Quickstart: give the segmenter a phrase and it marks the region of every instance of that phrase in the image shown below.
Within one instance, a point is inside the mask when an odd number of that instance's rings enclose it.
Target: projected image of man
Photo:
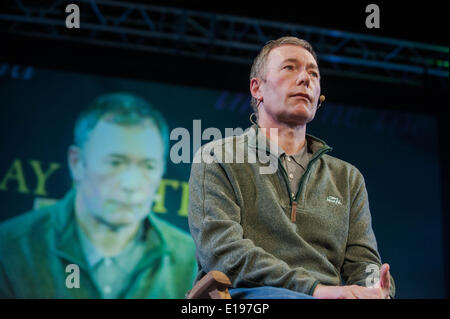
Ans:
[[[0,226],[0,232],[2,240],[0,254],[0,296],[15,298],[182,298],[191,287],[196,269],[194,245],[189,235],[155,216],[150,210],[165,169],[168,150],[168,127],[162,116],[143,99],[129,94],[117,93],[103,96],[97,99],[79,116],[75,126],[75,143],[68,149],[68,162],[74,186],[61,201],[52,206],[18,216]],[[76,265],[79,269],[79,278],[72,278],[68,281],[67,265]],[[72,285],[78,279],[79,285]]]

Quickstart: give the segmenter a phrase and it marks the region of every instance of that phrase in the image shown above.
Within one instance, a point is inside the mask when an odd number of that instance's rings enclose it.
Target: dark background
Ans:
[[[315,127],[311,126],[316,136],[322,138],[336,149],[332,154],[357,166],[364,174],[368,187],[375,229],[383,261],[391,263],[393,275],[398,285],[398,297],[413,298],[437,298],[448,297],[448,84],[444,87],[425,77],[420,87],[330,76],[322,79],[322,91],[327,97],[326,105],[334,113],[344,110],[362,109],[366,117],[385,116],[396,137],[392,145],[386,145],[385,138],[390,136],[387,129],[377,135],[365,130],[363,124],[355,127],[362,134],[350,144],[341,138],[354,138],[354,130],[347,131],[343,125],[334,126],[319,117]],[[248,94],[248,76],[251,66],[179,56],[173,56],[18,36],[1,32],[0,62],[51,70],[79,72],[88,76],[114,79],[141,80],[169,85],[179,85],[191,90],[212,89],[216,97],[225,91],[234,94]],[[258,1],[245,2],[209,3],[187,1],[151,1],[152,4],[301,24],[352,32],[448,46],[448,1],[409,2],[405,1],[377,2],[381,11],[381,29],[369,29],[364,26],[364,9],[370,2],[361,1],[311,2],[292,3],[284,1],[274,3]],[[30,114],[39,114],[46,118],[44,128],[23,114],[28,109],[22,104],[23,110],[13,109],[6,103],[1,106],[1,152],[4,156],[0,170],[1,177],[8,168],[14,154],[25,152],[20,146],[30,135],[40,131],[46,136],[53,136],[55,127],[65,131],[62,140],[67,141],[71,133],[70,121],[58,121],[56,106],[45,106],[45,99],[53,94],[61,101],[69,101],[83,90],[83,98],[88,99],[88,86],[69,80],[64,93],[54,85],[43,86],[45,93],[34,87],[22,93],[31,100],[36,98],[40,109]],[[184,113],[191,120],[197,118],[227,127],[246,126],[249,109],[241,114],[215,114],[209,119],[200,111],[194,115],[181,107],[175,111],[180,121]],[[424,129],[407,138],[395,130],[406,117],[416,119]],[[364,142],[365,133],[373,145],[356,152],[354,146],[357,141]],[[19,101],[19,96],[3,89],[2,101]],[[43,147],[47,152],[60,153],[62,163],[65,150],[55,150],[51,143],[44,143]],[[6,201],[12,194],[2,193],[2,210],[7,210],[14,205]],[[77,104],[69,102],[68,117],[77,113]],[[0,83],[5,89],[11,79],[4,75],[0,79]],[[424,150],[431,150],[430,160],[422,160]],[[387,186],[385,174],[390,174],[389,181],[395,180],[397,184]],[[20,211],[4,211],[1,216],[12,216]],[[438,178],[427,170],[438,167]],[[404,207],[417,206],[416,211],[406,212]],[[175,100],[181,105],[184,97],[179,95]],[[166,117],[173,115],[171,110],[164,110]],[[436,197],[440,203],[429,202]],[[415,149],[420,154],[412,158]],[[38,127],[34,130],[29,127],[34,124]],[[398,159],[393,167],[392,159]],[[191,103],[193,97],[186,97]],[[397,176],[395,167],[399,167]]]

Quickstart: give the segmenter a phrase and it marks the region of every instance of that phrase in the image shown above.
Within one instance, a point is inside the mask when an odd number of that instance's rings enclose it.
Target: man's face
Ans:
[[[305,124],[309,122],[314,118],[318,101],[320,94],[320,76],[317,64],[313,56],[305,49],[299,46],[291,45],[284,45],[274,49],[270,52],[266,62],[266,70],[265,75],[260,87],[263,99],[263,106],[266,112],[277,121],[291,125]]]
[[[164,156],[163,143],[158,129],[149,122],[143,125],[125,126],[101,120],[92,131],[82,151],[79,173],[77,180],[77,190],[84,209],[98,220],[111,226],[124,226],[141,221],[149,212],[164,170]]]

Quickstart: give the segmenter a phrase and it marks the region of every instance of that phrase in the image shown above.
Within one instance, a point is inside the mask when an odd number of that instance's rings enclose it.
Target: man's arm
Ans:
[[[189,226],[196,245],[199,262],[205,272],[217,270],[224,272],[231,280],[233,287],[243,286],[247,287],[270,286],[282,287],[311,295],[318,282],[303,268],[291,268],[283,261],[270,254],[260,247],[254,245],[253,241],[244,238],[243,229],[240,224],[241,216],[241,206],[237,203],[237,198],[224,166],[215,162],[210,164],[204,163],[197,163],[193,162],[190,179],[189,210]],[[201,155],[199,151],[196,157]]]
[[[388,299],[392,298],[390,295],[390,282],[389,265],[385,264],[381,266],[380,275],[380,279],[379,283],[373,287],[364,287],[356,285],[342,286],[326,286],[321,284],[317,285],[313,293],[313,296],[320,299]]]
[[[346,249],[344,262],[341,270],[343,279],[347,285],[354,285],[365,286],[371,272],[367,266],[376,265],[380,270],[381,264],[381,259],[378,252],[375,235],[372,228],[371,217],[369,206],[368,196],[363,176],[358,172],[355,184],[356,188],[352,190],[355,195],[351,204],[350,217],[349,232]],[[390,283],[389,287],[390,291],[390,296],[393,297],[395,293],[395,287],[393,279],[388,272]]]
[[[0,299],[8,299],[15,298],[11,284],[8,279],[3,265],[1,259],[0,260]]]

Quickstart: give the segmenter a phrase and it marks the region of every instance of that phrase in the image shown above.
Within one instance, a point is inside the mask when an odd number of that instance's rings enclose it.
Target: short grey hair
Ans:
[[[318,65],[317,56],[313,48],[310,43],[305,40],[296,37],[290,36],[286,36],[274,40],[268,41],[261,50],[254,60],[251,69],[250,76],[250,80],[253,78],[262,77],[266,72],[266,65],[269,54],[273,49],[285,45],[294,45],[302,47],[312,54],[312,55]],[[257,114],[257,101],[253,96],[250,102],[254,112]]]
[[[151,104],[141,97],[127,93],[117,92],[119,93],[112,93],[100,96],[90,103],[80,114],[75,122],[74,133],[74,142],[78,147],[82,148],[88,139],[90,134],[100,120],[104,120],[121,125],[131,126],[144,124],[148,120],[157,127],[161,135],[164,147],[164,154],[167,155],[169,146],[169,131],[168,126],[164,118],[158,110],[154,108]]]

